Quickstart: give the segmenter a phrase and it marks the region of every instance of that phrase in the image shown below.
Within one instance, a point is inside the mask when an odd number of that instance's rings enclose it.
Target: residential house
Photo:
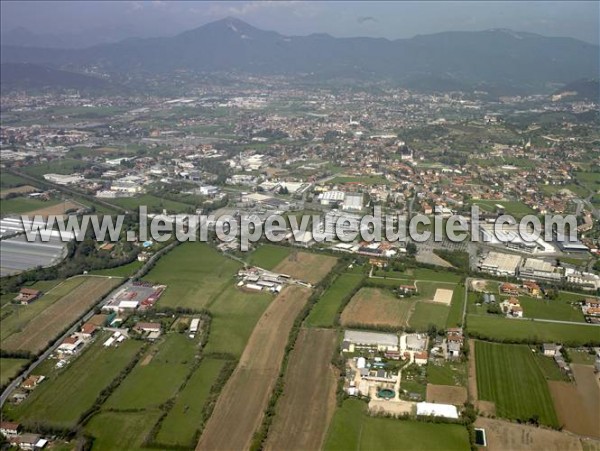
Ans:
[[[3,421],[1,422],[0,423],[0,433],[6,437],[17,435],[19,434],[21,427],[20,423],[14,422]]]
[[[23,305],[27,305],[40,297],[42,293],[41,291],[29,288],[21,288],[19,293],[14,299],[15,302],[19,302]]]
[[[543,343],[542,348],[542,349],[544,356],[553,357],[558,353],[560,352],[561,346],[554,343]]]
[[[31,375],[21,383],[21,388],[28,390],[32,390],[36,388],[45,378],[45,376],[41,375]]]
[[[82,338],[73,335],[68,337],[61,343],[57,349],[60,352],[67,354],[75,354],[80,348],[83,344]]]
[[[90,338],[95,334],[97,330],[97,326],[94,324],[90,322],[86,322],[81,328],[80,335],[84,338]]]

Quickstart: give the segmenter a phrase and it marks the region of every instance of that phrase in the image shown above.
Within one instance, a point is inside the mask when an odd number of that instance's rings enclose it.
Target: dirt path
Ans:
[[[259,320],[251,335],[237,367],[225,386],[217,402],[212,415],[207,423],[196,450],[240,450],[249,448],[254,434],[261,424],[267,404],[278,375],[291,328],[296,317],[306,303],[310,294],[310,289],[297,286],[291,286],[284,289],[280,295],[272,302]]]
[[[337,375],[331,364],[331,358],[337,344],[337,332],[331,329],[302,329],[290,358],[290,362],[285,375],[284,391],[278,402],[275,418],[265,446],[265,450],[308,450],[321,448],[331,419],[336,408],[336,387]]]
[[[474,404],[478,399],[476,372],[475,340],[471,339],[469,341],[469,351],[468,374],[468,398],[470,402]]]

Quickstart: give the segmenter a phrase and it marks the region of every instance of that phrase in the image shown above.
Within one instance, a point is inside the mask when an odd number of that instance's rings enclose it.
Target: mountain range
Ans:
[[[264,75],[277,74],[324,80],[343,78],[357,80],[384,80],[424,89],[438,88],[443,91],[458,89],[493,89],[499,87],[507,91],[526,92],[554,91],[560,86],[575,80],[598,78],[599,46],[570,38],[542,36],[530,33],[499,29],[476,32],[447,32],[395,40],[362,37],[352,38],[336,38],[326,34],[314,34],[306,36],[286,36],[275,32],[261,30],[235,18],[226,18],[171,37],[151,38],[131,38],[115,43],[98,45],[81,49],[55,49],[2,45],[1,63],[26,63],[52,67],[56,69],[79,71],[93,66],[104,73],[120,74],[153,73],[164,74],[184,70],[203,73],[234,72]]]

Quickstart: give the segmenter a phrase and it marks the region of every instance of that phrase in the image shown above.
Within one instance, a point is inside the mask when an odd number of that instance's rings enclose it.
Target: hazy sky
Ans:
[[[370,36],[394,39],[451,30],[479,30],[493,28],[508,28],[518,31],[528,31],[550,36],[569,36],[595,43],[599,42],[599,2],[495,1],[360,2],[252,1],[223,2],[119,1],[63,1],[2,1],[0,5],[2,32],[21,26],[41,34],[79,33],[86,30],[92,33],[104,32],[121,36],[154,36],[171,35],[228,16],[234,16],[260,28],[277,31],[283,34],[303,35],[317,32],[340,36]]]

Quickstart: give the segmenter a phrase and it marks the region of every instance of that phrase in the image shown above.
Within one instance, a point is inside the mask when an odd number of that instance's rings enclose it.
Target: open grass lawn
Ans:
[[[548,387],[543,374],[530,348],[525,345],[510,345],[498,344],[476,341],[475,348],[477,383],[479,399],[495,402],[497,416],[510,419],[527,421],[532,418],[538,418],[540,423],[550,426],[557,427],[558,421]]]
[[[363,274],[341,274],[324,293],[314,306],[306,320],[306,325],[314,327],[334,327],[336,316],[342,302],[361,282],[363,278]]]
[[[326,438],[324,450],[376,450],[380,451],[391,450],[469,450],[469,440],[466,428],[462,425],[446,424],[439,424],[383,418],[371,417],[366,414],[366,404],[360,400],[348,399],[336,410]]]
[[[94,437],[93,449],[98,451],[127,450],[133,451],[143,449],[143,443],[161,414],[159,410],[154,411],[134,412],[111,412],[103,411],[94,416],[85,427],[85,431]]]
[[[28,286],[31,288],[41,290],[44,294],[29,305],[23,305],[6,303],[1,306],[2,318],[0,321],[0,344],[8,337],[24,328],[26,324],[55,302],[83,283],[87,279],[84,277],[75,277],[62,282],[59,280],[37,282]],[[16,293],[10,295],[10,299],[15,297]]]
[[[117,277],[130,277],[138,271],[145,263],[135,260],[133,262],[120,266],[112,268],[90,271],[89,274],[95,275],[99,275]]]
[[[459,326],[462,324],[462,320],[463,308],[465,300],[465,287],[462,285],[457,285],[454,289],[449,313],[447,319],[446,324],[446,328],[451,328]]]
[[[5,172],[0,172],[0,188],[12,188],[24,185],[30,184],[29,181],[13,174]]]
[[[23,172],[26,172],[27,174],[41,178],[44,174],[53,173],[66,175],[79,172],[87,166],[87,164],[81,160],[68,158],[64,158],[62,159],[57,159],[47,163],[30,166],[23,168]]]
[[[448,282],[457,283],[461,281],[461,276],[452,272],[442,269],[436,270],[424,268],[416,268],[408,270],[412,275],[412,277],[418,280],[426,280],[444,282]]]
[[[381,176],[341,176],[337,176],[327,183],[334,184],[353,184],[376,185],[386,185],[391,183],[385,177]]]
[[[13,378],[17,375],[23,366],[29,363],[29,360],[25,359],[7,358],[0,358],[0,386],[3,386],[9,382]]]
[[[598,192],[600,189],[600,173],[596,172],[575,172],[575,177],[578,182],[586,188],[594,192]]]
[[[2,200],[0,203],[0,214],[4,215],[9,214],[24,214],[36,210],[53,206],[58,204],[62,201],[58,199],[54,199],[46,201],[38,199],[26,197],[17,197],[15,198]]]
[[[191,242],[181,244],[161,258],[156,265],[143,279],[168,286],[158,303],[158,307],[181,307],[199,310],[203,308],[223,290],[225,286],[234,282],[234,276],[241,264],[224,256],[206,243]]]
[[[573,349],[568,349],[569,355],[573,363],[577,364],[590,365],[594,365],[595,359],[595,354],[591,354],[587,351],[580,351]]]
[[[426,302],[417,302],[414,310],[409,319],[409,326],[419,331],[427,331],[430,325],[434,325],[439,329],[444,329],[446,326],[448,315],[451,308],[445,305]]]
[[[524,310],[524,316],[528,318],[532,318],[549,319],[576,322],[585,322],[580,306],[571,306],[568,301],[563,299],[550,300],[538,299],[520,295],[519,300]]]
[[[513,217],[520,218],[529,214],[537,215],[536,211],[531,208],[523,203],[519,201],[491,200],[477,200],[472,203],[479,206],[481,210],[490,211],[496,211],[496,205],[502,205],[505,209],[505,214],[515,216]]]
[[[288,257],[291,252],[290,248],[268,244],[264,244],[259,247],[249,255],[247,262],[251,265],[258,266],[265,269],[270,270],[286,258]]]
[[[511,340],[526,340],[531,343],[552,342],[557,342],[573,346],[577,346],[589,343],[600,345],[600,330],[597,326],[550,323],[532,320],[520,320],[501,317],[469,314],[467,322],[469,332],[475,337],[494,341]]]
[[[447,361],[441,364],[428,363],[427,368],[427,379],[430,384],[441,385],[462,386],[466,386],[467,378],[467,371],[466,364],[462,362]]]
[[[260,292],[247,292],[239,290],[232,282],[215,300],[209,307],[212,317],[209,337],[205,349],[205,353],[228,353],[239,357],[244,349],[247,341],[258,320],[274,298],[272,294]]]
[[[194,448],[196,439],[196,433],[200,426],[202,412],[211,389],[225,362],[217,359],[204,358],[184,388],[178,395],[174,405],[165,418],[155,440],[160,444],[182,446]]]
[[[165,199],[149,194],[145,194],[140,196],[112,199],[106,200],[112,204],[133,211],[137,211],[140,206],[146,206],[148,213],[162,213],[163,209],[166,209],[168,214],[179,213],[183,213],[195,210],[195,206],[191,204]]]
[[[118,410],[137,409],[145,409],[153,407],[157,407],[176,394],[187,376],[191,371],[197,349],[197,341],[190,339],[187,335],[178,333],[169,333],[152,346],[145,354],[134,368],[106,402],[106,407]],[[151,361],[146,359],[151,354]]]
[[[86,349],[66,367],[54,373],[38,387],[31,394],[23,403],[17,406],[9,406],[4,408],[10,417],[20,422],[29,421],[42,421],[62,426],[70,427],[75,425],[81,414],[91,407],[98,396],[131,361],[142,346],[141,341],[127,340],[118,347],[105,348],[101,345],[110,334],[104,333],[95,338],[95,342]]]
[[[535,359],[546,380],[565,381],[569,382],[569,379],[564,372],[560,370],[553,358],[545,356],[539,353],[535,355]]]

